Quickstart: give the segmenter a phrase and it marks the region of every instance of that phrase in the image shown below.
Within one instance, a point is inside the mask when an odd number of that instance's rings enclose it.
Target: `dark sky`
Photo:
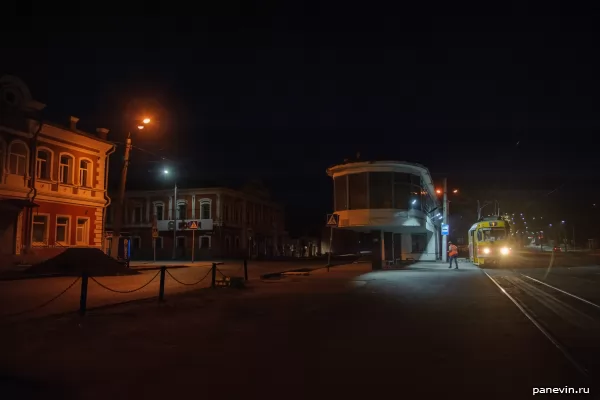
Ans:
[[[423,4],[423,8],[380,9],[364,3],[343,3],[315,9],[299,2],[252,3],[200,10],[203,16],[156,17],[25,16],[4,18],[2,52],[0,72],[18,75],[28,83],[35,97],[48,104],[48,117],[67,122],[69,114],[80,117],[82,129],[110,128],[112,140],[121,141],[136,118],[147,112],[161,123],[134,138],[134,144],[147,152],[134,151],[129,187],[161,183],[157,153],[178,162],[181,181],[238,183],[257,177],[270,187],[275,198],[285,204],[291,229],[321,223],[331,204],[331,184],[324,169],[360,151],[363,159],[396,159],[422,163],[431,169],[435,179],[447,176],[451,185],[474,198],[489,190],[557,188],[587,205],[599,179],[596,137],[600,131],[597,34],[595,9],[567,9],[567,3],[544,2],[542,7],[521,1],[499,4],[491,9]],[[31,12],[20,8],[21,16]]]

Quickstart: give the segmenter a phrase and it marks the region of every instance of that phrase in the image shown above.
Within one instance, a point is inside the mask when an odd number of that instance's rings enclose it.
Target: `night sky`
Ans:
[[[47,104],[47,119],[67,123],[70,114],[81,118],[80,127],[93,132],[97,126],[111,129],[110,138],[120,143],[137,118],[147,114],[159,122],[142,134],[135,133],[129,189],[170,185],[159,173],[164,164],[176,167],[181,185],[218,183],[237,186],[250,179],[261,179],[271,190],[273,198],[285,204],[291,233],[309,233],[323,223],[325,213],[331,211],[332,185],[324,169],[360,152],[362,159],[394,159],[422,163],[428,167],[437,181],[447,175],[450,187],[458,187],[465,196],[464,206],[473,209],[473,198],[502,198],[505,203],[539,210],[540,203],[551,202],[557,218],[573,217],[574,211],[591,207],[599,178],[598,139],[600,128],[597,39],[595,10],[571,10],[558,3],[544,2],[542,8],[520,1],[512,8],[505,2],[496,9],[439,8],[428,2],[421,10],[405,8],[395,10],[352,8],[351,3],[315,9],[298,2],[286,6],[266,3],[201,10],[202,17],[4,17],[12,22],[4,26],[0,72],[20,76],[30,87],[35,98]],[[535,194],[514,196],[507,190],[540,189]],[[113,157],[113,172],[117,171],[121,157]]]

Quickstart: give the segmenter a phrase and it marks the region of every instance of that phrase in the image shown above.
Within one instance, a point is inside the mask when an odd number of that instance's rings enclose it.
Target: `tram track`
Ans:
[[[600,375],[600,305],[567,291],[515,270],[506,270],[502,271],[492,270],[482,270],[486,275],[563,355],[583,377],[599,379]]]

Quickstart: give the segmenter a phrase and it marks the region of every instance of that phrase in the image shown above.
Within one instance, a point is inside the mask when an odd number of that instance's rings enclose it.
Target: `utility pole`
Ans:
[[[130,158],[130,151],[132,146],[131,133],[128,133],[125,149],[124,158],[124,162],[121,175],[118,196],[118,201],[116,205],[114,222],[113,225],[113,235],[111,243],[111,256],[116,259],[118,258],[119,247],[121,230],[123,222],[123,210],[126,202],[124,201],[126,184],[127,175]]]
[[[176,215],[177,207],[177,185],[175,184],[174,188],[173,209],[174,230],[173,243],[173,250],[172,259],[174,260],[176,259],[177,239],[177,213]]]
[[[448,224],[448,208],[447,183],[447,178],[444,178],[443,183],[443,224]],[[442,258],[444,262],[448,262],[448,236],[443,234],[442,239],[442,248],[443,246]]]

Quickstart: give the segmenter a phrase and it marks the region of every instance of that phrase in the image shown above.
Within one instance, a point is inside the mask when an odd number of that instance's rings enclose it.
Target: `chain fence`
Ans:
[[[159,270],[149,281],[140,287],[135,289],[129,290],[124,290],[124,291],[113,289],[103,284],[93,277],[89,277],[90,279],[103,288],[112,292],[117,293],[126,294],[136,292],[144,288],[150,284],[150,283],[156,279],[156,277],[160,274]]]
[[[14,317],[22,315],[36,311],[45,307],[53,302],[59,298],[63,295],[77,283],[82,277],[78,277],[63,290],[55,296],[43,303],[35,307],[14,313],[0,315],[0,318],[7,318]]]
[[[166,271],[167,273],[173,280],[182,285],[188,286],[192,286],[196,285],[200,283],[206,279],[212,271],[212,269],[209,269],[205,275],[201,279],[196,282],[192,283],[189,283],[183,282],[179,280],[174,276],[173,276],[171,272],[167,269]]]
[[[36,311],[50,304],[62,296],[72,288],[76,283],[81,281],[81,288],[79,302],[79,312],[81,316],[85,315],[87,309],[88,287],[88,281],[92,280],[100,287],[110,292],[122,294],[128,294],[138,292],[146,287],[160,276],[158,298],[160,302],[164,301],[165,287],[165,278],[167,274],[177,283],[186,286],[192,286],[197,285],[206,279],[212,274],[212,288],[216,287],[216,276],[217,270],[224,279],[229,277],[216,267],[222,263],[213,263],[210,265],[199,265],[202,267],[210,267],[204,276],[197,281],[193,282],[185,282],[179,279],[169,270],[174,267],[162,266],[153,277],[138,288],[127,290],[119,290],[106,285],[94,277],[86,274],[85,273],[75,279],[63,290],[55,296],[41,304],[35,307],[14,313],[0,315],[0,319],[18,316]],[[228,275],[234,275],[243,270],[246,279],[247,281],[247,262],[244,262],[239,268]]]

